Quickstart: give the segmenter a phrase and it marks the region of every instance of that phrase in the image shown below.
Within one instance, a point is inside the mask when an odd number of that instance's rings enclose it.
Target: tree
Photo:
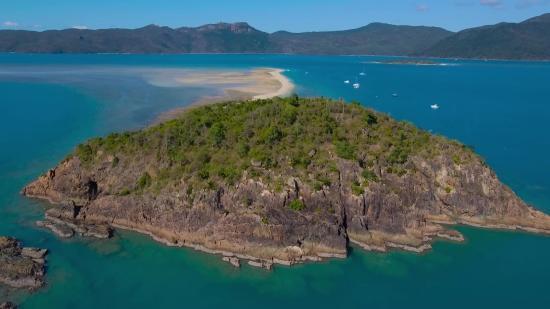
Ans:
[[[295,93],[293,93],[288,99],[289,104],[290,104],[296,107],[299,105],[299,98],[297,94]]]
[[[275,125],[271,125],[271,126],[263,130],[261,134],[260,135],[260,140],[264,142],[271,143],[273,143],[282,139],[282,133],[280,129]]]
[[[209,135],[209,139],[212,144],[216,146],[220,146],[220,145],[225,139],[225,129],[222,124],[218,123],[216,123],[210,128]]]

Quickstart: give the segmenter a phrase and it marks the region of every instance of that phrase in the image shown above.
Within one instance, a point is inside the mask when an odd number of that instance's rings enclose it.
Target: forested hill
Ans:
[[[274,53],[336,55],[366,54],[389,55],[407,55],[415,51],[425,49],[453,33],[443,29],[434,27],[396,26],[387,24],[375,23],[356,29],[343,31],[325,32],[293,33],[281,31],[271,34],[257,30],[246,23],[217,23],[194,28],[184,27],[175,29],[153,25],[137,29],[116,29],[88,30],[70,29],[39,32],[19,30],[0,30],[0,52],[38,53],[57,54],[84,53],[134,53],[138,54],[153,53],[175,54],[180,53]]]
[[[550,14],[545,14],[537,17],[532,18],[520,23],[500,23],[495,25],[469,29],[462,31],[443,39],[431,47],[423,51],[413,54],[417,56],[445,58],[495,59],[518,60],[550,60]]]

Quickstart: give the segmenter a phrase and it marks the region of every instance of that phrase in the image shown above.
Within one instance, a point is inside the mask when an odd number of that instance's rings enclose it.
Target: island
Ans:
[[[46,221],[65,222],[71,226],[106,226],[144,233],[169,246],[188,247],[223,256],[225,260],[236,266],[244,259],[254,266],[270,268],[275,264],[289,265],[328,258],[347,258],[350,242],[367,250],[385,252],[392,249],[423,252],[430,249],[434,240],[464,241],[463,235],[451,227],[457,224],[496,229],[522,230],[533,233],[550,233],[550,217],[526,204],[498,179],[495,173],[472,147],[426,131],[406,121],[399,122],[388,115],[362,106],[357,102],[348,103],[324,98],[300,98],[294,94],[289,97],[223,102],[189,109],[177,118],[134,132],[115,133],[80,144],[56,166],[21,190],[21,194],[50,201],[55,206],[46,211]]]
[[[402,59],[398,60],[385,60],[375,61],[375,63],[382,64],[390,64],[409,65],[441,65],[441,63],[439,62],[424,60],[415,60]]]

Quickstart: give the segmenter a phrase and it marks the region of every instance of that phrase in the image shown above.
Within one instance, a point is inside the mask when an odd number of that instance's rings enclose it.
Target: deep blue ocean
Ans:
[[[385,254],[365,252],[354,246],[349,259],[264,270],[246,266],[238,270],[221,261],[221,257],[186,249],[165,247],[146,236],[119,230],[115,238],[108,240],[73,239],[60,241],[54,235],[35,227],[34,222],[43,216],[46,203],[18,196],[22,187],[57,163],[80,142],[95,136],[103,136],[113,131],[135,130],[152,123],[161,112],[193,103],[203,96],[220,94],[220,89],[175,85],[172,78],[195,71],[214,70],[244,71],[263,67],[282,68],[295,85],[298,96],[321,96],[358,101],[401,120],[406,119],[423,128],[475,146],[476,152],[487,158],[501,180],[533,207],[550,214],[550,63],[524,62],[441,60],[445,66],[384,65],[371,63],[386,57],[336,57],[264,55],[35,55],[0,54],[0,234],[16,237],[26,245],[48,248],[47,288],[32,294],[25,292],[7,293],[0,287],[0,301],[15,300],[23,309],[172,308],[461,308],[546,308],[550,302],[550,237],[517,232],[484,230],[466,227],[457,228],[467,237],[467,243],[436,242],[432,251],[422,255],[396,251]],[[351,86],[356,77],[361,85],[358,90]],[[439,104],[439,110],[430,109],[431,104]],[[366,76],[357,75],[364,69]]]

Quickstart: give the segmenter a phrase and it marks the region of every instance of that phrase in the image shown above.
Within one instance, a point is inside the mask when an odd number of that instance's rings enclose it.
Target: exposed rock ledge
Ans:
[[[30,288],[34,289],[42,287],[45,281],[44,257],[47,253],[47,249],[29,248],[22,248],[21,244],[14,238],[0,236],[0,283],[15,288]],[[10,308],[6,302],[5,304],[6,308]]]
[[[93,237],[97,238],[104,239],[112,237],[113,230],[109,225],[105,224],[98,224],[88,225],[81,223],[74,223],[68,220],[63,220],[56,217],[50,215],[46,213],[44,221],[37,221],[36,224],[37,226],[46,228],[51,230],[53,233],[62,238],[69,238],[73,237],[76,232],[85,237]]]

